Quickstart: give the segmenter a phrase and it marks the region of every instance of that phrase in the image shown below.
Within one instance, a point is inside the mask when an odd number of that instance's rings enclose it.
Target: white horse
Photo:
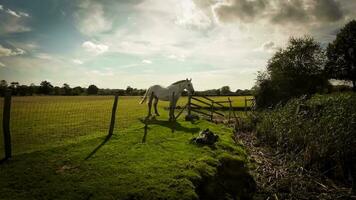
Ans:
[[[157,108],[158,100],[167,101],[171,102],[170,103],[169,109],[170,108],[169,116],[169,120],[175,120],[174,111],[177,102],[180,97],[182,92],[186,89],[190,95],[191,94],[194,93],[194,89],[191,80],[186,79],[186,80],[177,81],[166,88],[159,85],[154,85],[148,88],[141,102],[139,103],[142,104],[149,96],[148,107],[148,116],[146,117],[150,117],[151,115],[152,100],[154,99],[154,105],[155,113],[158,117],[159,115]]]

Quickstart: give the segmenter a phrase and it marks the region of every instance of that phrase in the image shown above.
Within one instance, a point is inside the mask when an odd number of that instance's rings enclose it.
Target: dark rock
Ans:
[[[198,137],[192,139],[192,143],[193,142],[197,144],[208,145],[212,145],[216,142],[218,141],[219,136],[216,134],[215,134],[208,129],[205,130],[201,132],[200,133]]]

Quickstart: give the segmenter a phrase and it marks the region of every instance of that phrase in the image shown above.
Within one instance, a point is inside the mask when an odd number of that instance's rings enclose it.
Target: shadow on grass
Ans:
[[[152,119],[154,120],[147,120],[147,125],[157,125],[169,128],[171,129],[174,128],[174,130],[179,131],[190,133],[196,133],[200,131],[202,129],[198,128],[191,128],[182,126],[179,122],[175,121],[176,122],[172,122],[163,120]],[[146,125],[145,119],[138,119],[145,125]]]
[[[99,149],[109,141],[112,136],[113,135],[107,135],[101,144],[100,144],[84,159],[87,160],[93,156]]]
[[[148,125],[157,125],[169,128],[172,130],[172,134],[173,132],[174,134],[175,130],[189,133],[193,134],[200,131],[202,129],[198,128],[190,128],[182,126],[179,122],[175,121],[174,122],[168,121],[159,120],[153,119],[149,120],[145,119],[139,119],[144,125],[144,134],[142,139],[142,143],[145,143],[146,141],[147,133],[150,128],[149,129]]]

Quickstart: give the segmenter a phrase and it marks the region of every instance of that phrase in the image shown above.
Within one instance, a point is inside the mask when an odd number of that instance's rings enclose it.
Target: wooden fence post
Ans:
[[[5,160],[9,159],[12,155],[11,137],[10,132],[10,122],[11,104],[11,90],[7,90],[5,93],[4,101],[3,120],[3,132],[5,152]]]
[[[231,114],[232,110],[232,105],[230,97],[228,97],[229,105],[229,109],[228,122],[230,123]]]
[[[211,115],[210,118],[212,122],[213,120],[214,106],[214,101],[212,101],[211,106]]]
[[[108,135],[111,136],[113,133],[115,122],[116,112],[117,108],[118,98],[119,97],[118,94],[115,94],[114,102],[113,104],[112,113],[110,125],[109,131]]]
[[[245,106],[244,104],[245,108],[244,109],[246,113],[247,111],[247,100],[246,96],[244,97],[245,101]]]
[[[187,104],[188,108],[188,116],[191,116],[191,97],[193,96],[189,95],[188,96],[188,106]]]

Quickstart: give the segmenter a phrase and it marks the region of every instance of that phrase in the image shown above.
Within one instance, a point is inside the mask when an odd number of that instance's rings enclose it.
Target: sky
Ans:
[[[137,88],[147,88],[151,85],[158,84],[166,86],[178,80],[191,78],[196,90],[214,89],[228,84],[232,90],[250,88],[254,85],[257,72],[265,69],[268,60],[278,48],[285,47],[290,37],[312,36],[324,47],[333,40],[341,27],[351,20],[356,18],[356,0],[350,0],[94,0],[0,0],[0,80],[17,81],[21,84],[38,84],[43,80],[48,80],[54,85],[60,86],[67,82],[70,86],[86,86],[94,84],[101,88],[125,88],[129,86]]]

